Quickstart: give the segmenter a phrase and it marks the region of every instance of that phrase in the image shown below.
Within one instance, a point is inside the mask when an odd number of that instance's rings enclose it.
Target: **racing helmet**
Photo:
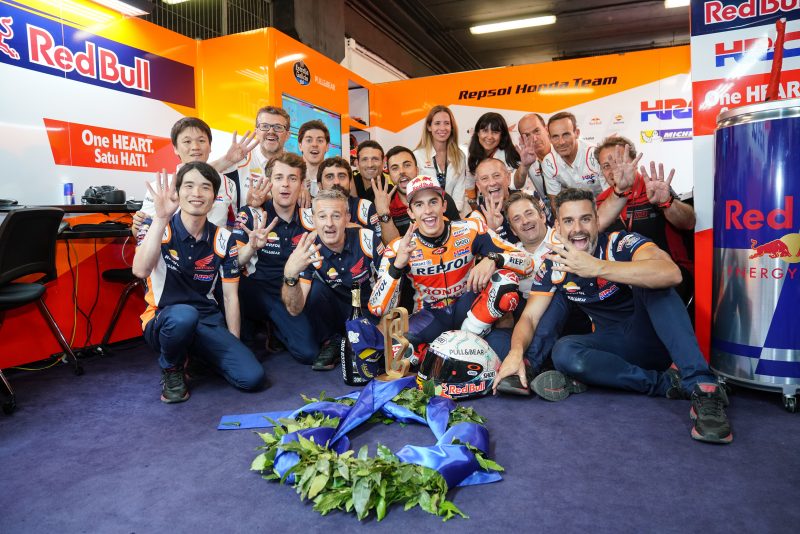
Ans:
[[[432,380],[435,386],[436,394],[453,399],[465,399],[483,396],[490,391],[501,362],[495,353],[484,339],[470,332],[459,330],[443,332],[429,346],[418,373],[417,382],[421,385],[424,381]]]

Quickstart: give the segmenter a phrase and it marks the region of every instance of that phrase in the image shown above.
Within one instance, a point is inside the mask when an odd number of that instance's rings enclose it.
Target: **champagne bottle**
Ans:
[[[357,320],[364,316],[363,315],[361,308],[362,305],[361,300],[360,282],[354,282],[351,291],[351,302],[352,308],[350,316],[350,320]]]

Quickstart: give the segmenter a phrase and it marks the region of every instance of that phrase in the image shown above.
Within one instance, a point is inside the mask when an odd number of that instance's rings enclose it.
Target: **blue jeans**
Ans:
[[[314,335],[308,316],[313,313],[318,314],[324,314],[326,310],[312,310],[308,307],[298,316],[290,315],[281,301],[280,295],[269,291],[257,281],[242,277],[239,294],[243,315],[249,319],[262,321],[267,319],[271,320],[275,327],[275,335],[286,347],[292,357],[304,364],[311,364],[317,357],[320,347],[319,339]]]
[[[567,336],[557,341],[553,350],[553,361],[556,369],[585,383],[645,393],[651,395],[664,396],[671,385],[669,379],[662,373],[674,362],[680,370],[683,388],[690,392],[696,383],[717,383],[716,377],[711,372],[700,350],[687,313],[681,300],[672,288],[655,290],[633,287],[634,309],[633,313],[613,324],[599,326],[595,332],[587,335]]]
[[[265,375],[263,367],[250,350],[228,331],[222,314],[216,311],[202,316],[194,306],[183,304],[176,304],[160,309],[155,317],[145,326],[144,337],[150,348],[159,352],[159,363],[162,369],[183,365],[188,351],[215,367],[229,383],[242,390],[258,390],[264,385]]]

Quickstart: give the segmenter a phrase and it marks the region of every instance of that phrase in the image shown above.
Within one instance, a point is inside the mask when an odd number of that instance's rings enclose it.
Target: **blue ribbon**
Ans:
[[[347,433],[362,424],[379,411],[389,418],[406,423],[415,422],[427,425],[438,440],[434,446],[404,446],[395,454],[401,461],[424,466],[435,470],[441,474],[449,487],[463,486],[495,482],[503,479],[499,473],[485,471],[481,469],[473,453],[463,444],[467,443],[485,453],[489,450],[489,431],[482,425],[464,422],[447,429],[450,413],[457,407],[454,401],[444,397],[433,397],[429,400],[424,419],[411,411],[390,401],[404,389],[416,387],[414,376],[389,382],[371,381],[359,392],[355,392],[340,398],[354,398],[357,402],[352,406],[326,401],[308,404],[292,412],[269,412],[228,416],[223,417],[217,429],[223,430],[267,427],[274,426],[266,419],[293,418],[305,413],[321,413],[327,416],[341,418],[337,429],[326,427],[304,429],[282,436],[281,443],[296,441],[301,436],[341,454],[351,448]],[[274,461],[275,471],[282,477],[300,461],[297,453],[279,450]],[[294,474],[288,474],[287,481],[294,483]],[[461,444],[452,444],[457,439]]]

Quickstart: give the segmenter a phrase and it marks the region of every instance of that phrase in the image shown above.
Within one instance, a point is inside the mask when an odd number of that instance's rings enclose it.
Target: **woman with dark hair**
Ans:
[[[414,155],[417,160],[419,173],[437,179],[440,185],[454,200],[460,213],[467,206],[466,196],[475,197],[474,182],[467,172],[466,158],[459,146],[456,121],[450,109],[446,106],[436,105],[428,113],[419,143],[414,151]]]
[[[475,126],[468,150],[468,172],[473,175],[479,163],[483,160],[491,157],[503,161],[512,173],[520,166],[520,156],[511,139],[507,124],[502,115],[494,112],[487,112],[479,118]]]

